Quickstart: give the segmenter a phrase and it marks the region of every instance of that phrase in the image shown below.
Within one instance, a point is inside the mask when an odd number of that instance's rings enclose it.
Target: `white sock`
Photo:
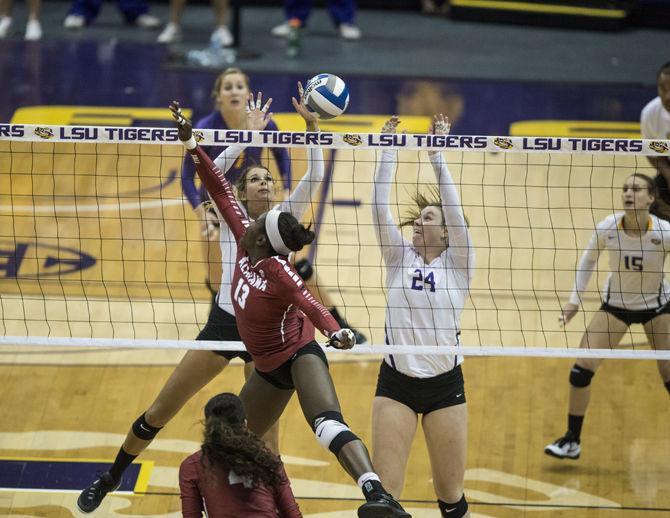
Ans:
[[[358,487],[362,490],[363,486],[367,481],[374,480],[381,482],[380,479],[376,473],[372,472],[367,472],[363,474],[358,478],[357,483]]]

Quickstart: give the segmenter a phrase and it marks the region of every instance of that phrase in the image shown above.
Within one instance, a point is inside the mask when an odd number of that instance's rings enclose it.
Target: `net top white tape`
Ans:
[[[346,354],[435,354],[473,356],[540,357],[551,358],[580,358],[670,360],[670,350],[626,349],[601,349],[522,347],[479,346],[475,347],[446,346],[374,345],[355,345],[351,350],[344,351],[327,347],[328,351]],[[159,349],[187,349],[229,351],[240,351],[245,350],[243,342],[227,342],[184,340],[165,340],[110,338],[78,338],[27,336],[0,336],[0,346],[24,346],[120,348]]]
[[[351,133],[334,133],[330,132],[308,133],[277,131],[214,130],[194,130],[195,139],[201,144],[223,146],[233,144],[280,147],[303,147],[314,146],[337,149],[373,149],[396,148],[411,150],[479,151],[515,153],[567,153],[584,152],[609,155],[620,154],[630,154],[650,156],[670,156],[670,140],[599,138],[521,137],[499,136]],[[165,128],[71,126],[22,125],[0,124],[0,141],[72,143],[118,144],[122,143],[133,144],[181,145],[176,129]]]

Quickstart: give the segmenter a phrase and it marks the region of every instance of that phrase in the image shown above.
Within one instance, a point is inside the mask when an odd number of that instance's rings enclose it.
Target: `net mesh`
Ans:
[[[380,148],[395,144],[399,152],[391,203],[394,217],[398,222],[414,207],[410,195],[437,183],[425,150],[442,148],[458,188],[476,251],[476,271],[461,322],[461,350],[466,354],[573,355],[587,324],[600,305],[600,289],[610,268],[603,257],[584,295],[582,310],[566,328],[559,327],[560,310],[573,288],[576,264],[597,223],[621,208],[621,184],[634,171],[655,175],[645,155],[667,153],[667,142],[582,139],[455,137],[448,141],[410,135],[391,141],[379,135],[322,134],[319,141],[325,149],[326,175],[319,194],[303,223],[312,222],[317,232],[317,243],[307,252],[317,273],[315,290],[329,296],[351,324],[370,336],[370,351],[384,351],[385,270],[372,224],[371,189]],[[205,242],[198,219],[181,192],[180,175],[183,150],[173,130],[157,129],[144,134],[100,128],[72,144],[73,127],[11,127],[0,134],[0,328],[4,344],[145,345],[166,347],[223,348],[220,344],[193,341],[207,319],[211,296],[204,284],[208,266],[201,252]],[[244,135],[255,144],[290,146],[294,185],[305,171],[305,135],[292,133],[202,132],[203,144]],[[605,352],[625,357],[627,349],[645,348],[647,340],[640,326],[633,326],[622,342],[625,350]],[[266,152],[267,166],[277,171]]]

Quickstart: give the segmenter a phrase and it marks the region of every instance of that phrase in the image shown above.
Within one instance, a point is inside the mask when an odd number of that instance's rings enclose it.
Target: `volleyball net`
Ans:
[[[318,145],[324,149],[325,178],[303,223],[311,222],[318,238],[302,255],[313,263],[315,291],[329,297],[349,322],[371,337],[368,345],[355,347],[353,352],[377,353],[441,352],[474,355],[643,358],[670,359],[670,351],[651,351],[641,327],[633,325],[618,349],[577,349],[582,335],[601,302],[600,290],[610,270],[607,258],[602,256],[574,320],[562,328],[558,317],[573,288],[577,263],[598,222],[621,209],[621,186],[632,172],[656,176],[647,156],[670,156],[670,141],[529,137],[391,135],[325,132],[318,134],[205,130],[195,132],[201,146],[237,144],[264,147],[263,164],[276,173],[269,147],[288,147],[292,164],[293,188],[306,169],[306,146]],[[241,349],[241,343],[194,341],[206,321],[212,298],[204,283],[209,266],[199,219],[181,193],[180,176],[184,151],[175,129],[153,128],[0,125],[0,345],[50,345],[227,349]],[[426,151],[442,150],[459,190],[476,254],[475,274],[461,319],[460,346],[417,347],[413,344],[384,345],[386,271],[372,222],[371,192],[376,164],[385,148],[399,151],[391,202],[394,218],[399,222],[413,209],[412,193],[427,191],[437,183]]]

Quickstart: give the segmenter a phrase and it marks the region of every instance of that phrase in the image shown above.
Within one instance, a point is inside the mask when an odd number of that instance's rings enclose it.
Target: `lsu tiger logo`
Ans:
[[[668,146],[665,142],[659,141],[654,141],[649,143],[649,148],[654,151],[660,153],[666,153],[670,150]]]
[[[200,143],[204,141],[205,139],[204,133],[202,131],[194,130],[193,133],[194,139],[195,137],[196,142]]]
[[[50,128],[42,127],[38,127],[34,129],[34,134],[43,139],[49,139],[54,137],[54,133],[53,132]]]
[[[494,139],[494,145],[495,145],[502,149],[510,149],[514,147],[514,146],[511,139],[507,138],[498,137]]]
[[[353,134],[345,134],[343,137],[344,142],[352,146],[358,146],[362,144],[363,143],[362,139],[359,135]]]

